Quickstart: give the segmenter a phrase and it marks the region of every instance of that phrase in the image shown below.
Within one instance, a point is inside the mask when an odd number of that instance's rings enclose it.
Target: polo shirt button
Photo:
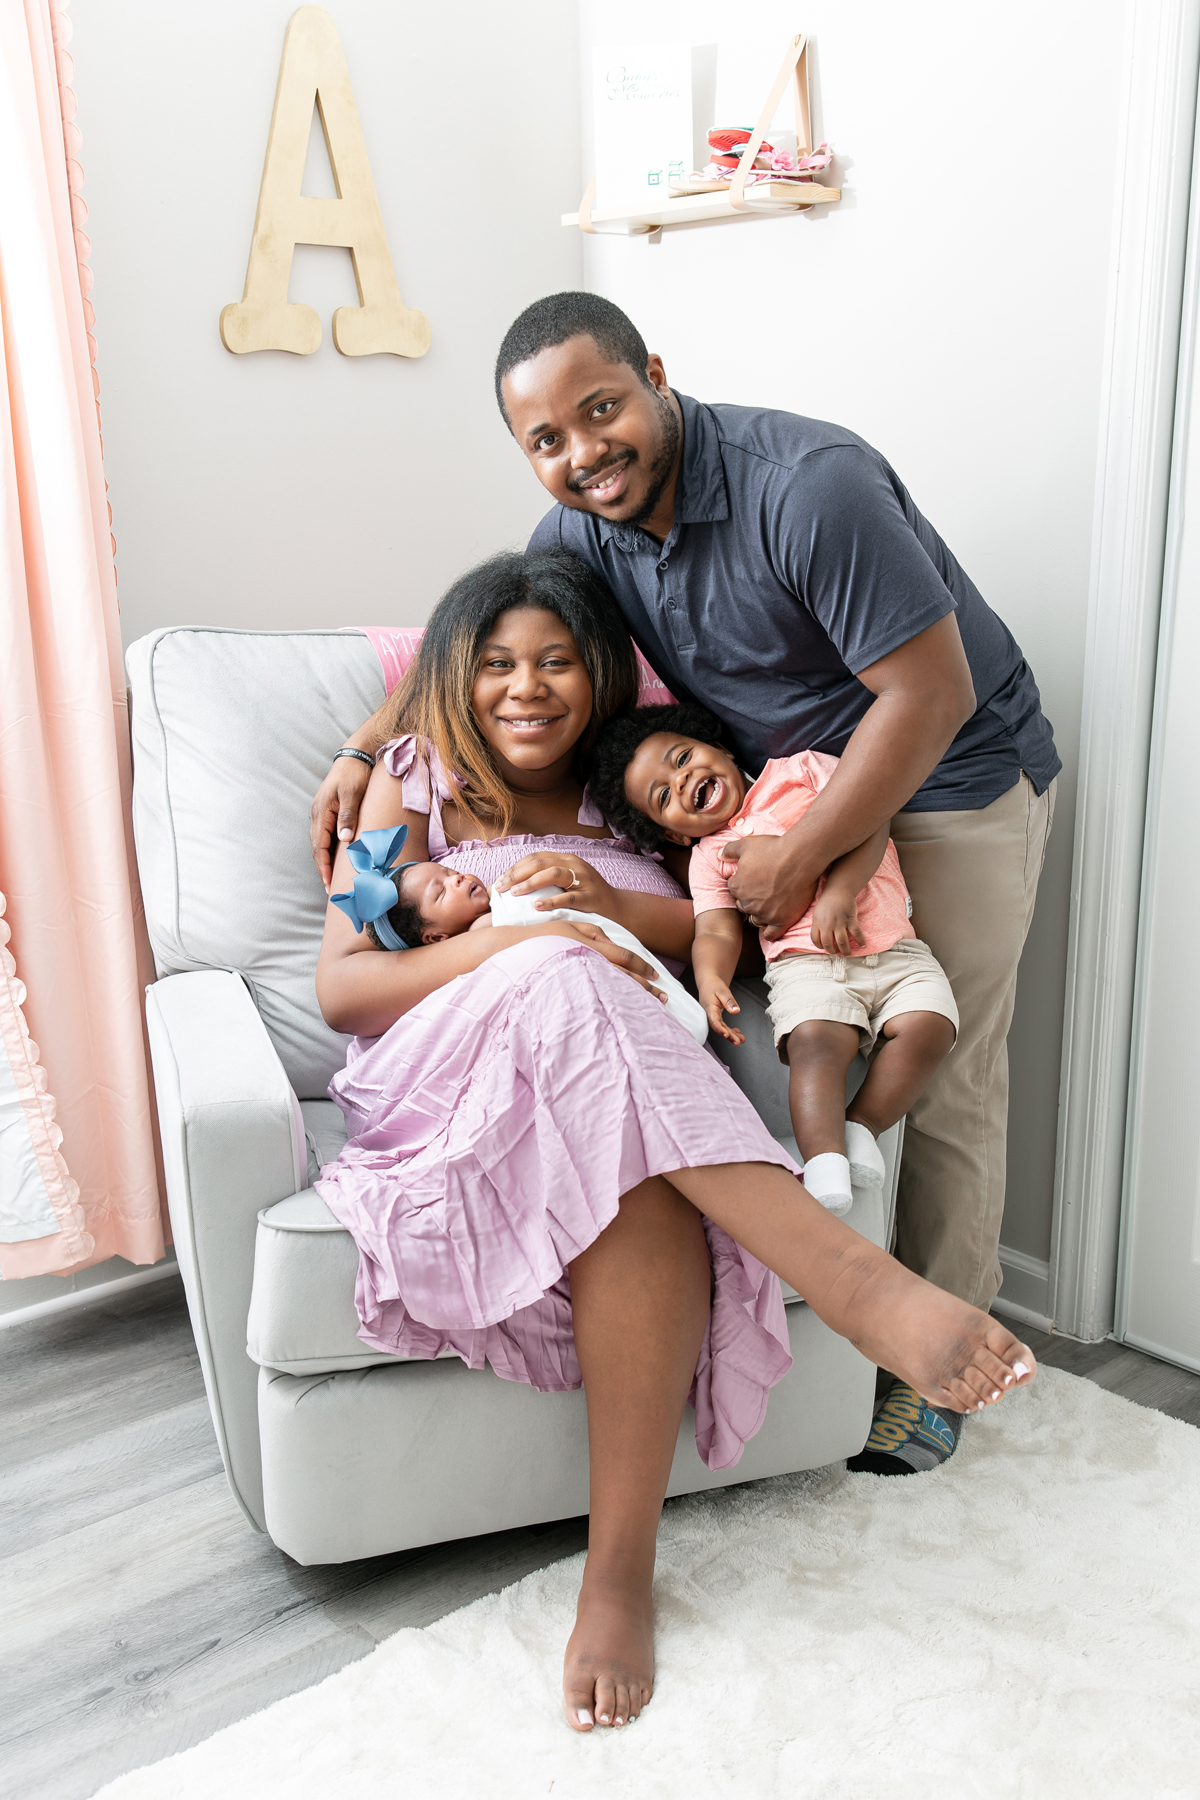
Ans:
[[[668,609],[673,611],[677,609],[676,600],[670,599],[667,602]]]
[[[664,558],[657,566],[658,570],[661,572],[666,570],[668,566],[668,560]]]

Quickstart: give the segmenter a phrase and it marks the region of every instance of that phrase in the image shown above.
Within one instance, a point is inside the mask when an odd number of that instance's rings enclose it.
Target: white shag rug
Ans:
[[[967,1424],[959,1455],[934,1473],[896,1480],[830,1469],[670,1503],[660,1532],[658,1564],[658,1691],[640,1722],[576,1737],[560,1719],[559,1676],[583,1559],[576,1556],[421,1630],[404,1630],[327,1681],[220,1732],[201,1745],[105,1786],[101,1800],[602,1800],[997,1800],[1194,1800],[1200,1792],[1200,1431],[1052,1369],[1028,1389]]]

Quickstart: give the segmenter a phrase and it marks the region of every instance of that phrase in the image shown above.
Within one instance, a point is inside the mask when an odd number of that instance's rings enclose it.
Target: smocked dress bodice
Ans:
[[[410,734],[390,741],[378,756],[391,775],[401,781],[403,803],[408,810],[429,816],[428,858],[474,877],[490,888],[515,862],[532,853],[560,851],[586,860],[612,888],[681,899],[684,892],[652,853],[642,852],[627,838],[618,835],[600,838],[560,834],[514,834],[490,840],[472,839],[451,846],[446,839],[442,815],[444,804],[453,797],[457,779],[449,775],[436,752],[430,747],[427,766],[420,739]],[[606,822],[586,791],[578,815],[578,824],[601,828]]]

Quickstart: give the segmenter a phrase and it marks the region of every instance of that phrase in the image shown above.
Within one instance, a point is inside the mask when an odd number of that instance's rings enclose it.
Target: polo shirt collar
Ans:
[[[675,392],[683,418],[683,452],[676,494],[672,539],[683,525],[727,520],[729,516],[728,494],[720,442],[715,420],[709,409],[685,394]],[[654,542],[639,529],[601,519],[598,523],[600,540],[603,545],[613,538],[621,549],[628,551],[643,549]]]

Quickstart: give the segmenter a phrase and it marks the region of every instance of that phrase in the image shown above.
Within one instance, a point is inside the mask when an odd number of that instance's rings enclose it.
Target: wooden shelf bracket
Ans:
[[[806,35],[800,32],[791,40],[751,136],[728,188],[716,191],[672,195],[635,205],[595,210],[596,182],[594,177],[582,197],[576,214],[562,214],[562,223],[592,235],[657,235],[664,227],[755,213],[798,213],[816,205],[831,204],[841,199],[841,189],[812,183],[773,181],[761,198],[756,197],[756,184],[746,184],[789,78],[793,81],[798,158],[812,153]]]

